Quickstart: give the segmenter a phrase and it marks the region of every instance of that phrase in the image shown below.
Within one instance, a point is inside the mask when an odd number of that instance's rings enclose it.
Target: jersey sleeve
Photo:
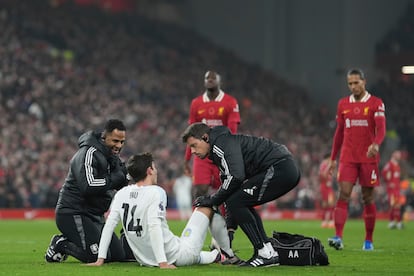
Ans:
[[[190,106],[190,111],[188,121],[189,126],[197,121],[196,114],[196,99],[193,99]],[[184,160],[186,161],[190,161],[191,159],[191,151],[189,147],[187,145],[186,147],[184,156]]]
[[[193,99],[190,106],[190,111],[189,115],[188,122],[189,125],[194,123],[197,122],[197,111],[196,109],[197,103],[196,99]]]
[[[216,145],[213,146],[213,154],[217,155],[220,161],[221,180],[222,184],[219,189],[212,198],[214,205],[218,206],[224,202],[229,196],[235,192],[235,190],[239,189],[245,179],[244,163],[240,145],[237,141],[230,140],[226,140],[224,143],[227,145],[225,150],[224,150]]]
[[[102,232],[99,244],[98,258],[102,258],[106,259],[107,258],[107,254],[111,241],[113,233],[120,220],[120,208],[117,197],[117,194],[116,194],[111,205],[111,208],[108,216],[104,226]]]
[[[99,163],[97,155],[102,154],[93,147],[89,147],[83,155],[79,154],[73,164],[80,165],[79,169],[73,169],[72,171],[75,175],[78,183],[79,183],[81,192],[86,195],[89,194],[104,194],[110,187],[110,183],[108,180],[109,175],[105,178],[99,177],[98,170]]]
[[[164,190],[160,189],[158,190],[160,191],[155,197],[148,209],[148,228],[151,241],[151,244],[155,258],[158,263],[167,262],[167,259],[164,247],[164,238],[161,225],[162,219],[166,217],[166,212],[167,198]]]
[[[381,145],[385,137],[386,127],[385,110],[385,106],[381,99],[380,101],[379,99],[377,106],[376,105],[376,110],[374,114],[374,118],[376,127],[376,134],[374,139],[374,143]]]
[[[191,159],[191,151],[189,146],[186,146],[185,154],[184,157],[185,161],[190,161]]]
[[[230,112],[228,117],[227,126],[233,134],[237,133],[238,126],[240,123],[240,117],[239,106],[237,101],[235,98],[231,97],[229,102]]]
[[[382,176],[386,182],[388,182],[392,179],[391,178],[390,163],[388,161],[385,166],[383,168],[381,172]]]

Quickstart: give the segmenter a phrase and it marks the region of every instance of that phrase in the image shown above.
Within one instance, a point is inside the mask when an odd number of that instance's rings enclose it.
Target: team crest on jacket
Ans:
[[[182,236],[185,237],[189,237],[190,236],[192,232],[191,228],[186,228],[183,232]]]

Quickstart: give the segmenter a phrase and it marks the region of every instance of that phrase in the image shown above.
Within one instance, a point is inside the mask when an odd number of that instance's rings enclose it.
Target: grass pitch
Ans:
[[[265,221],[265,227],[269,236],[273,230],[300,234],[317,237],[321,240],[329,257],[330,265],[326,266],[307,266],[303,267],[287,266],[282,266],[266,268],[246,268],[216,264],[187,267],[180,267],[175,270],[161,270],[157,268],[140,267],[137,263],[116,263],[106,264],[101,267],[86,267],[70,256],[65,263],[45,263],[44,254],[52,235],[58,232],[53,220],[34,220],[30,221],[16,220],[0,220],[0,275],[144,275],[191,275],[255,275],[268,274],[293,275],[414,275],[414,269],[412,262],[414,255],[414,239],[413,234],[414,222],[407,222],[404,230],[388,230],[386,221],[377,221],[374,239],[375,251],[367,252],[361,250],[364,237],[364,224],[362,220],[348,220],[344,233],[344,250],[336,251],[328,246],[327,240],[335,232],[331,229],[321,229],[319,221],[288,220],[276,221]],[[248,240],[240,229],[235,234],[234,248],[242,259],[249,259],[253,252]],[[173,232],[179,235],[184,227],[185,223],[180,221],[170,221],[169,224]],[[206,251],[210,240],[209,236],[205,244]]]

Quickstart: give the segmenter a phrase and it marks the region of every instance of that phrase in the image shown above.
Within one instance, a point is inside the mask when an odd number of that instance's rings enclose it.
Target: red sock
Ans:
[[[329,207],[329,211],[328,209],[329,214],[328,217],[329,215],[329,220],[333,220],[334,216],[334,207]]]
[[[394,208],[393,210],[394,216],[393,214],[393,219],[398,222],[402,221],[401,220],[401,215],[400,208],[396,207],[398,208]]]
[[[322,219],[323,221],[327,219],[328,212],[328,208],[327,207],[323,207],[325,208],[322,208]]]
[[[376,207],[374,203],[370,203],[372,204],[366,205],[364,207],[363,218],[364,218],[366,234],[365,240],[371,241],[372,243],[373,239],[373,234],[375,226],[376,218]]]
[[[391,209],[389,211],[389,220],[390,222],[394,220],[394,210],[391,206]]]
[[[342,238],[344,226],[346,222],[348,214],[348,201],[338,200],[336,204],[336,206],[334,210],[334,218],[335,222],[336,236]]]

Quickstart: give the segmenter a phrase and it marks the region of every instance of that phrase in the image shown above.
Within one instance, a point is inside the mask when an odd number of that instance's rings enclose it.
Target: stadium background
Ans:
[[[344,79],[347,68],[356,66],[364,69],[368,76],[368,89],[384,99],[387,109],[387,138],[382,148],[382,163],[394,149],[400,148],[406,152],[403,167],[404,178],[410,179],[414,174],[411,162],[414,147],[412,136],[413,77],[400,74],[401,61],[413,64],[414,42],[413,1],[370,0],[364,1],[295,0],[267,1],[232,0],[224,1],[177,0],[173,1],[95,0],[16,1],[2,0],[0,4],[0,136],[0,208],[26,208],[26,213],[33,208],[53,208],[67,171],[69,159],[75,151],[77,138],[83,131],[100,126],[108,117],[119,117],[127,123],[128,139],[123,156],[140,151],[153,151],[160,164],[160,183],[169,192],[170,208],[175,206],[171,191],[172,181],[180,174],[184,148],[179,137],[186,124],[190,100],[202,90],[202,75],[208,69],[213,68],[220,72],[224,78],[223,88],[240,100],[242,121],[240,132],[269,137],[286,144],[297,157],[303,171],[303,178],[298,188],[268,207],[279,210],[315,210],[318,206],[317,168],[324,153],[329,151],[334,127],[334,112],[338,98],[348,93]],[[361,209],[357,192],[354,194],[350,215],[359,216]],[[379,188],[377,204],[379,210],[386,211],[385,189]]]

